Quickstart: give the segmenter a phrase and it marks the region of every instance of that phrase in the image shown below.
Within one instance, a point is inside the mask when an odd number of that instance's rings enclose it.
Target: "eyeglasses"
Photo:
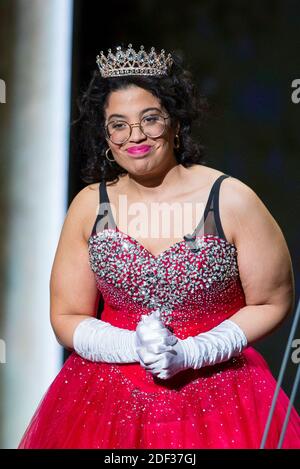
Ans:
[[[131,136],[133,127],[139,127],[142,133],[147,137],[153,138],[157,138],[161,136],[164,132],[166,127],[166,120],[170,117],[168,116],[164,117],[164,116],[158,114],[156,115],[151,115],[143,117],[139,123],[130,124],[125,121],[117,120],[109,122],[105,128],[106,133],[107,137],[112,143],[119,144],[124,144]]]

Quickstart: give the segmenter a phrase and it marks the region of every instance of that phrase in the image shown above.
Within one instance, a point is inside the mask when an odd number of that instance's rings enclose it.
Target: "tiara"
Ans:
[[[143,44],[140,46],[140,50],[137,52],[132,48],[132,44],[129,44],[127,50],[122,50],[121,46],[116,47],[116,54],[111,53],[113,52],[109,48],[107,58],[101,50],[99,55],[97,55],[96,60],[102,77],[115,77],[127,75],[140,75],[163,76],[167,75],[173,63],[173,60],[170,53],[165,57],[165,49],[161,50],[160,54],[156,53],[155,48],[151,47],[150,53],[145,52]]]

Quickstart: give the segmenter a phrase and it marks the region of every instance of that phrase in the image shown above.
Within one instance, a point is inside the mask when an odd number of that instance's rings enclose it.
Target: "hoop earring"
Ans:
[[[108,148],[105,153],[106,158],[107,160],[112,162],[116,160],[113,158],[114,159],[109,159],[108,156],[108,152],[112,149]]]
[[[180,145],[180,139],[178,134],[176,134],[175,137],[174,141],[174,145],[175,149],[179,149]]]

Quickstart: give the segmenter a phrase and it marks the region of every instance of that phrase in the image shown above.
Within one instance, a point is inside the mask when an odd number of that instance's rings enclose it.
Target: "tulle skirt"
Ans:
[[[70,356],[42,399],[20,443],[18,448],[103,448],[184,449],[234,449],[259,448],[275,389],[276,382],[262,356],[253,347],[248,347],[240,356],[221,364],[199,370],[184,370],[168,380],[160,380],[144,370],[139,364],[118,364],[96,363],[83,359],[74,352]],[[285,393],[281,389],[265,448],[276,448],[289,401]],[[293,407],[282,448],[300,449],[300,417]]]

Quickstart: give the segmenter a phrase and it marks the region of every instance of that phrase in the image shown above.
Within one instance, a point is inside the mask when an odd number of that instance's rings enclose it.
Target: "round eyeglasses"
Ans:
[[[116,120],[109,122],[105,128],[107,137],[112,143],[117,144],[123,144],[130,138],[132,131],[132,127],[139,127],[141,131],[146,137],[155,138],[160,137],[164,133],[166,126],[166,120],[170,117],[168,116],[165,117],[161,115],[149,115],[151,116],[146,116],[141,119],[140,123],[130,124],[125,121],[120,120]]]

